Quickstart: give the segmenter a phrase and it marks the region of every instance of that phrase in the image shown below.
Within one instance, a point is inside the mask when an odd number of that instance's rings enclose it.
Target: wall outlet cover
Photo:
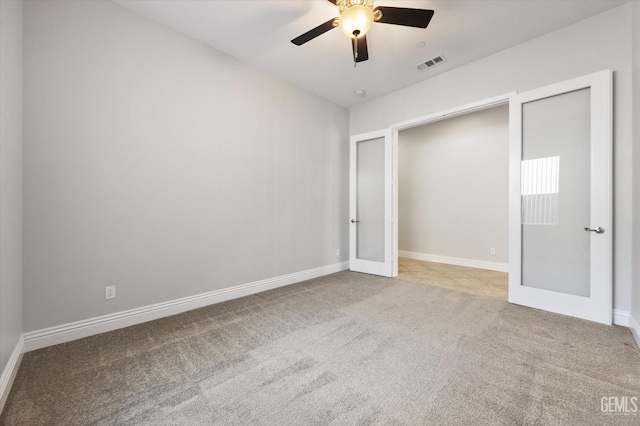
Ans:
[[[116,291],[115,286],[108,286],[106,287],[105,288],[105,299],[114,299],[116,296]]]

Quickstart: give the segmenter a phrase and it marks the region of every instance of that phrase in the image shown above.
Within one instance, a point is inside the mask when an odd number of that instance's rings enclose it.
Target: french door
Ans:
[[[607,324],[612,322],[612,73],[607,70],[516,95],[510,99],[510,234],[509,302]]]
[[[393,271],[392,250],[392,145],[390,129],[352,136],[350,142],[350,270],[390,277]]]

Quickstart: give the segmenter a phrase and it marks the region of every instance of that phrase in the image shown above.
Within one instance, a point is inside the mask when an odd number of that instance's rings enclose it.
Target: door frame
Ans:
[[[389,127],[391,131],[392,143],[392,184],[392,234],[393,236],[392,241],[393,277],[398,276],[398,257],[399,253],[398,246],[398,169],[398,140],[400,131],[471,113],[502,105],[508,105],[511,97],[518,93],[514,91],[497,96],[455,107],[438,112],[393,124]]]

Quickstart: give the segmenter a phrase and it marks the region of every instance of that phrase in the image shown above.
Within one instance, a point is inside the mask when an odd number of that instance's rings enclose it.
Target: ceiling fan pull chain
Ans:
[[[354,49],[354,69],[357,65],[358,53],[358,36],[360,33],[360,31],[356,29],[353,33],[354,37],[354,45],[353,43]]]
[[[355,38],[354,47],[354,69],[357,65],[357,59],[358,55],[357,50],[357,37]]]

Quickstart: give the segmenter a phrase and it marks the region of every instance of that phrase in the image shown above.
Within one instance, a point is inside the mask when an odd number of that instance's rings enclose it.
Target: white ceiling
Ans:
[[[340,29],[335,29],[299,47],[292,44],[290,40],[339,14],[337,7],[325,0],[113,0],[128,8],[179,31],[344,107],[350,107],[373,99],[560,28],[611,9],[630,0],[376,0],[375,5],[431,9],[436,12],[427,30],[376,23],[368,33],[369,60],[354,68],[350,41]],[[422,72],[415,70],[417,64],[437,55],[443,55],[447,62]],[[366,90],[366,98],[359,98],[353,93],[359,89]],[[415,46],[420,42],[426,43],[422,49]]]

